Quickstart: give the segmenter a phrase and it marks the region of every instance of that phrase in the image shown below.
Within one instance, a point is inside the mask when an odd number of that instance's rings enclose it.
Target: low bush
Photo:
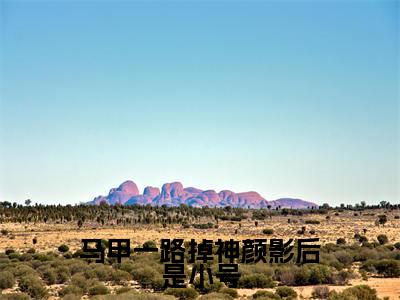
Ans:
[[[30,296],[35,299],[43,299],[47,297],[47,292],[46,288],[42,282],[39,278],[31,275],[27,275],[20,278],[19,285],[21,292],[25,292]]]
[[[276,285],[275,284],[271,277],[261,274],[248,274],[250,275],[245,275],[240,277],[238,284],[239,287],[244,288],[272,288]]]
[[[231,300],[234,298],[230,296],[230,295],[222,293],[218,293],[215,292],[200,296],[198,299],[199,300]]]
[[[293,289],[289,287],[285,286],[281,286],[276,289],[275,293],[283,299],[291,300],[292,299],[297,299],[297,292]]]
[[[297,299],[297,294],[295,290],[287,286],[280,286],[275,290],[275,294],[276,294],[283,299],[289,299],[287,300],[293,299]]]
[[[239,295],[236,289],[225,287],[219,290],[221,291],[218,292],[230,295],[233,298],[238,298],[239,296]]]
[[[85,277],[91,279],[97,279],[100,281],[107,281],[111,280],[112,276],[112,269],[106,266],[106,265],[93,264],[90,268],[84,272]]]
[[[120,294],[127,293],[133,291],[132,288],[128,287],[121,287],[123,288],[118,288],[115,292],[117,293],[115,294]]]
[[[71,277],[71,283],[75,286],[79,287],[80,288],[85,292],[88,286],[88,282],[85,276],[81,273],[77,273]]]
[[[20,277],[28,275],[32,275],[37,277],[38,275],[36,271],[31,267],[25,264],[19,264],[21,265],[17,265],[12,271],[16,277]]]
[[[92,286],[91,286],[88,291],[89,295],[105,295],[110,293],[109,289],[105,286],[102,284],[96,284]]]
[[[83,294],[83,292],[82,288],[79,287],[74,285],[68,285],[64,287],[59,291],[59,296],[62,297],[68,294],[81,295]]]
[[[207,280],[204,284],[203,287],[200,287],[200,278],[197,278],[194,282],[194,286],[196,290],[197,290],[202,294],[206,294],[214,292],[218,292],[224,287],[225,287],[224,283],[223,283],[219,281],[214,281],[213,284],[210,284]]]
[[[345,266],[350,266],[353,262],[353,256],[347,251],[345,250],[335,251],[334,255],[339,262]]]
[[[362,269],[371,272],[375,272],[385,277],[400,277],[400,261],[392,259],[384,259],[380,260],[368,260],[362,264]]]
[[[388,238],[385,234],[381,234],[377,236],[377,238],[378,242],[382,245],[387,244],[389,242]]]
[[[214,224],[210,222],[209,223],[197,224],[193,224],[193,227],[197,229],[209,229],[214,227]]]
[[[125,271],[121,270],[115,270],[111,275],[112,281],[116,284],[121,284],[126,282],[130,280],[131,280],[131,274]]]
[[[157,246],[155,242],[151,240],[148,240],[150,241],[145,241],[147,242],[143,243],[143,248],[156,248]]]
[[[7,294],[2,294],[0,297],[0,299],[5,300],[30,300],[30,298],[27,294],[23,293],[9,293]]]
[[[58,251],[61,251],[59,252],[65,253],[69,251],[69,247],[67,245],[63,244],[58,247]]]
[[[0,289],[4,289],[11,288],[15,285],[15,278],[13,274],[11,272],[7,271],[2,271],[4,272],[0,272]]]
[[[366,285],[358,285],[360,286],[356,286],[348,288],[339,293],[335,291],[330,292],[328,299],[331,300],[345,300],[349,299],[349,300],[353,299],[362,300],[379,300],[376,290]]]
[[[57,274],[55,270],[51,268],[49,268],[43,272],[42,277],[43,281],[48,285],[51,285],[56,283],[57,281]]]
[[[61,284],[67,282],[71,276],[70,272],[68,268],[64,266],[60,266],[55,269],[57,276],[57,283]]]
[[[326,286],[317,286],[313,288],[312,294],[312,298],[315,299],[327,299],[329,296],[330,289]]]
[[[320,221],[316,220],[305,220],[305,224],[317,224],[315,225],[320,224]]]
[[[67,294],[61,299],[64,300],[81,300],[81,296],[80,296],[73,294]]]
[[[274,230],[270,228],[263,229],[263,234],[270,235],[274,233]]]
[[[169,288],[164,291],[164,294],[169,295],[171,295],[181,300],[190,299],[195,299],[197,298],[199,294],[198,293],[195,289],[191,288],[183,288],[185,289],[179,288]]]
[[[143,288],[152,288],[158,290],[162,288],[164,284],[164,280],[162,276],[162,273],[157,271],[153,266],[149,265],[137,265],[137,268],[134,269],[131,274],[132,274],[133,279],[138,281]]]

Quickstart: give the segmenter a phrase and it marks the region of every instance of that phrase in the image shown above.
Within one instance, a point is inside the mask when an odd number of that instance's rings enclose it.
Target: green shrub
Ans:
[[[394,245],[394,246],[396,249],[400,250],[400,242],[396,242]]]
[[[22,261],[31,261],[32,259],[32,255],[29,253],[24,253],[20,256],[19,260]]]
[[[356,286],[348,288],[344,290],[340,293],[333,291],[330,293],[328,299],[331,300],[350,300],[354,299],[361,300],[380,300],[378,299],[376,290],[366,285],[358,285],[360,286]]]
[[[157,247],[155,242],[151,240],[150,241],[146,241],[143,245],[143,248],[155,248]]]
[[[19,285],[21,292],[25,292],[33,298],[36,299],[43,299],[47,297],[47,291],[45,287],[39,278],[36,277],[31,275],[26,275],[20,278]]]
[[[273,232],[273,229],[269,228],[263,229],[263,234],[269,235],[273,234],[274,230]]]
[[[63,244],[58,247],[58,251],[61,251],[59,252],[65,253],[69,251],[69,247],[67,245]]]
[[[378,224],[383,225],[384,227],[384,225],[387,221],[387,216],[385,215],[378,215],[378,219],[377,220]]]
[[[239,287],[244,288],[272,288],[276,285],[275,284],[271,277],[261,274],[248,274],[250,275],[245,275],[240,277],[238,284]]]
[[[102,284],[97,284],[95,285],[90,287],[88,291],[89,295],[105,295],[110,293],[108,292],[110,292],[108,288]]]
[[[73,260],[67,262],[66,267],[68,267],[71,274],[72,275],[88,270],[89,268],[87,263],[81,260]]]
[[[20,277],[28,275],[38,276],[37,272],[31,267],[25,264],[21,264],[19,265],[18,265],[12,270],[14,274],[16,277]]]
[[[42,278],[45,282],[46,284],[51,285],[56,283],[57,281],[57,274],[54,269],[47,269],[43,274]]]
[[[30,298],[27,294],[23,293],[10,293],[8,294],[4,294],[0,295],[0,299],[3,300],[30,300]]]
[[[327,299],[329,296],[330,289],[326,286],[317,286],[313,288],[312,294],[312,298],[315,299]]]
[[[205,282],[203,287],[200,287],[200,280],[201,279],[197,278],[194,283],[194,287],[202,294],[205,294],[214,292],[218,292],[224,287],[225,287],[224,283],[223,283],[219,281],[214,281],[213,284],[211,284],[207,281]]]
[[[17,252],[12,252],[14,253],[10,253],[8,256],[11,261],[13,259],[20,260],[21,254]]]
[[[81,274],[82,273],[77,273],[71,277],[71,283],[76,286],[80,288],[85,291],[87,289],[88,283],[86,277]]]
[[[339,262],[345,266],[350,266],[353,262],[353,257],[348,251],[344,250],[342,250],[335,252],[334,255]]]
[[[213,292],[205,295],[200,296],[202,297],[196,298],[199,300],[231,300],[233,299],[230,295],[222,293]]]
[[[69,279],[71,275],[69,269],[66,267],[64,266],[60,266],[55,269],[57,276],[57,283],[61,284],[67,282]]]
[[[113,282],[117,284],[122,284],[120,283],[126,282],[130,280],[131,280],[131,274],[125,271],[121,270],[117,270],[113,272],[112,271],[111,277]]]
[[[233,298],[238,298],[239,296],[239,295],[236,289],[225,287],[219,290],[221,291],[218,292],[230,295]]]
[[[159,289],[163,288],[164,280],[161,273],[157,272],[152,266],[142,266],[138,268],[133,270],[131,274],[132,274],[133,279],[138,281],[143,288],[150,288]]]
[[[110,267],[103,265],[93,264],[90,268],[84,272],[85,276],[90,279],[94,279],[96,278],[100,281],[107,281],[111,280],[112,276],[112,270]]]
[[[214,228],[214,224],[210,222],[209,223],[199,224],[193,224],[193,227],[197,229],[209,229]]]
[[[199,294],[198,293],[195,289],[191,288],[167,288],[164,293],[167,295],[171,295],[181,300],[190,299],[195,299],[197,298]]]
[[[320,224],[320,221],[316,220],[305,220],[305,224],[317,224],[315,225]]]
[[[120,295],[119,294],[127,293],[133,291],[132,288],[128,287],[120,287],[122,288],[118,288],[116,291],[116,294]]]
[[[381,260],[375,260],[371,261],[371,260],[365,262],[362,267],[368,271],[372,271],[375,269],[377,273],[384,276],[385,277],[400,277],[400,261],[392,259],[383,259]]]
[[[83,292],[82,288],[79,287],[74,285],[68,285],[64,287],[59,291],[59,296],[62,297],[69,294],[79,295],[79,296],[83,294]]]
[[[15,285],[15,278],[13,274],[11,272],[7,271],[2,271],[4,272],[0,272],[0,289],[4,289],[11,288]]]
[[[288,299],[288,300],[292,299],[296,299],[297,297],[297,292],[293,289],[289,287],[285,286],[281,286],[276,289],[275,293],[283,299]]]
[[[81,296],[73,294],[66,294],[63,298],[62,296],[62,300],[81,300]]]
[[[389,242],[388,238],[385,234],[381,234],[377,236],[377,238],[378,242],[382,245],[387,244]]]
[[[368,275],[366,271],[362,270],[360,270],[360,273],[362,280],[367,281],[368,279]]]

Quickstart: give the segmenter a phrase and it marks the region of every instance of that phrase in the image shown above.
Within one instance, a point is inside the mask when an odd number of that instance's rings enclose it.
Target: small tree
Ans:
[[[83,220],[81,219],[79,219],[77,223],[78,228],[80,229],[83,225]]]
[[[64,253],[69,251],[69,247],[67,245],[63,244],[64,245],[60,245],[58,248],[58,251],[62,252],[63,253]]]
[[[262,232],[264,232],[262,233],[268,235],[273,234],[274,231],[272,230],[274,229],[268,228],[264,229],[263,230]]]
[[[377,236],[377,239],[380,244],[383,245],[387,243],[389,242],[387,241],[389,241],[387,236],[383,234],[381,234]]]
[[[383,226],[385,225],[386,222],[387,224],[387,216],[385,215],[379,215],[378,218],[378,223]]]

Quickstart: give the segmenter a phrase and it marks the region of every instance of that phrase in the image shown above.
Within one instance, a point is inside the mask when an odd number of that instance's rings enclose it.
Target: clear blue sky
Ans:
[[[163,183],[179,180],[186,186],[239,191],[255,190],[269,200],[281,197],[297,197],[321,203],[339,204],[361,202],[376,203],[382,200],[396,202],[400,201],[399,122],[399,6],[398,1],[223,1],[219,2],[205,1],[120,1],[2,1],[1,12],[0,200],[23,202],[27,197],[38,203],[76,203],[89,200],[128,179],[134,180],[141,190],[147,185],[159,186]]]

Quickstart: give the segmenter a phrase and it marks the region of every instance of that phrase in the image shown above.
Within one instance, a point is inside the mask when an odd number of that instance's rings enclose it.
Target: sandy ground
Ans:
[[[350,281],[349,285],[345,286],[340,286],[328,285],[328,288],[331,290],[341,291],[351,286],[363,284],[368,285],[377,290],[377,293],[380,298],[387,297],[391,300],[396,300],[400,299],[400,278],[369,278],[368,281],[356,280]],[[313,290],[315,286],[302,286],[300,287],[294,287],[300,298],[302,297],[305,299],[311,299],[311,295]],[[275,291],[272,289],[238,289],[239,295],[242,296],[250,296],[259,290]]]
[[[66,244],[73,250],[81,248],[81,238],[99,238],[103,239],[118,238],[129,238],[134,246],[149,240],[158,241],[163,238],[182,238],[186,240],[193,238],[197,240],[205,238],[215,240],[219,238],[224,240],[229,239],[242,240],[252,238],[281,238],[286,239],[304,237],[319,237],[322,244],[335,241],[341,236],[351,243],[356,232],[364,235],[363,230],[367,230],[365,235],[371,240],[376,240],[376,236],[380,234],[386,234],[392,243],[400,241],[400,219],[395,219],[389,215],[389,220],[385,226],[376,226],[375,221],[379,212],[374,216],[354,216],[350,211],[337,216],[331,214],[329,220],[325,220],[325,215],[276,217],[262,221],[258,221],[258,227],[254,226],[254,221],[250,220],[241,221],[241,228],[238,222],[220,221],[217,228],[204,230],[191,228],[185,229],[178,225],[169,225],[166,229],[159,225],[138,225],[127,227],[112,225],[100,226],[96,223],[87,223],[79,230],[76,223],[60,224],[26,224],[12,223],[0,224],[0,229],[7,229],[10,233],[6,236],[0,236],[0,251],[10,248],[22,250],[34,247],[38,250],[55,250],[60,244]],[[264,228],[274,228],[274,232],[270,237],[261,233]],[[303,224],[308,219],[319,220],[322,224],[315,225]],[[306,226],[306,234],[301,236],[296,233],[302,226]],[[287,224],[288,218],[297,223]],[[32,243],[34,237],[37,237],[37,245]],[[311,235],[309,230],[315,230],[315,234]],[[205,219],[205,223],[209,221]]]

